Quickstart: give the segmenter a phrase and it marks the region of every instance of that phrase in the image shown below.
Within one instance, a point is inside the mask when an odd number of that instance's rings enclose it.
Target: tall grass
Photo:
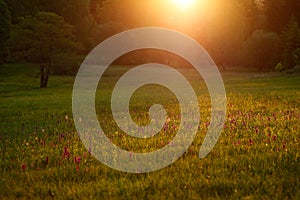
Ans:
[[[205,159],[199,159],[198,154],[210,120],[210,99],[204,83],[187,69],[180,69],[191,81],[198,96],[201,114],[201,123],[195,140],[187,152],[179,159],[171,165],[158,171],[142,174],[131,174],[117,171],[109,168],[97,161],[81,143],[73,123],[71,110],[73,77],[50,77],[49,89],[39,89],[37,72],[29,66],[19,65],[7,65],[0,68],[0,151],[1,156],[0,167],[0,198],[5,199],[26,198],[88,199],[92,198],[113,199],[300,199],[300,145],[300,77],[279,77],[257,78],[252,73],[242,74],[228,73],[224,75],[228,99],[228,111],[226,123],[220,139],[211,153]],[[159,99],[170,115],[170,121],[157,137],[141,141],[133,139],[118,129],[112,118],[109,108],[111,90],[116,80],[112,80],[110,73],[117,77],[122,75],[127,68],[116,67],[106,73],[103,79],[102,90],[97,92],[96,107],[99,122],[112,142],[127,150],[148,152],[162,147],[173,139],[178,123],[178,103],[174,96],[164,88],[151,85],[140,89],[132,99],[131,112],[133,119],[138,123],[146,125],[149,121],[147,112],[150,105]],[[148,90],[154,91],[149,95]]]

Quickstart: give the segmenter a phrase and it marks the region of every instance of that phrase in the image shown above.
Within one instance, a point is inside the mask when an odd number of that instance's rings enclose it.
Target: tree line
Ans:
[[[300,0],[200,0],[189,10],[184,10],[173,5],[171,0],[151,0],[145,1],[131,0],[28,0],[20,2],[19,0],[0,0],[0,62],[29,62],[39,66],[41,77],[41,87],[47,87],[49,73],[62,74],[74,74],[85,55],[103,40],[119,32],[133,28],[149,26],[165,27],[180,31],[196,39],[210,54],[221,69],[226,70],[233,66],[261,70],[276,71],[293,70],[300,62]],[[156,57],[157,61],[165,62],[166,58],[173,60],[179,65],[181,61],[171,55],[159,54],[152,51],[139,52],[139,56],[130,55],[117,61],[121,64],[133,64],[146,62],[149,56]]]

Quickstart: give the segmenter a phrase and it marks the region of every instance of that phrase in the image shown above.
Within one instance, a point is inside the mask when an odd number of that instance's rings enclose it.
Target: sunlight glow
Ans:
[[[195,1],[196,0],[173,0],[173,2],[182,8],[185,8],[183,9],[191,7]]]

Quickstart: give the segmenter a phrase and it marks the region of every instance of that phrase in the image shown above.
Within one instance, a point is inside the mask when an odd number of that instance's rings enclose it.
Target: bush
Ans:
[[[280,61],[275,67],[275,71],[278,72],[282,72],[285,68],[285,67]]]
[[[289,74],[300,74],[300,65],[295,66],[294,68],[290,69],[289,68],[286,72]]]
[[[294,64],[297,65],[295,66],[300,65],[300,47],[296,49],[293,51],[293,58]]]

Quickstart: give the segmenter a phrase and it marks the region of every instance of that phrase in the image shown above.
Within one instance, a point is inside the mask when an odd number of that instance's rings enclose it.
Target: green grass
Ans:
[[[200,128],[193,144],[183,156],[171,165],[158,171],[142,174],[131,174],[110,169],[92,157],[82,144],[76,132],[72,118],[71,110],[73,77],[50,77],[49,88],[39,89],[38,71],[30,65],[6,65],[0,67],[0,152],[1,156],[0,167],[0,199],[26,198],[61,199],[167,199],[300,199],[300,193],[300,86],[300,76],[267,76],[263,78],[256,78],[256,73],[227,73],[223,74],[228,97],[228,109],[226,124],[218,143],[210,154],[202,160],[197,156],[205,134],[210,117],[209,113],[210,99],[204,84],[192,69],[180,69],[189,79],[194,87],[199,99],[201,118]],[[150,151],[160,148],[172,139],[176,133],[170,129],[164,130],[152,139],[141,141],[130,137],[120,131],[113,120],[108,106],[111,92],[115,82],[128,68],[112,67],[105,75],[97,93],[96,106],[99,121],[104,130],[114,143],[125,149],[135,151]],[[157,101],[164,105],[171,118],[169,125],[178,126],[178,106],[175,97],[164,88],[151,85],[139,89],[132,99],[131,112],[133,119],[141,125],[149,122],[147,110],[150,105]],[[153,92],[149,95],[150,88]]]

